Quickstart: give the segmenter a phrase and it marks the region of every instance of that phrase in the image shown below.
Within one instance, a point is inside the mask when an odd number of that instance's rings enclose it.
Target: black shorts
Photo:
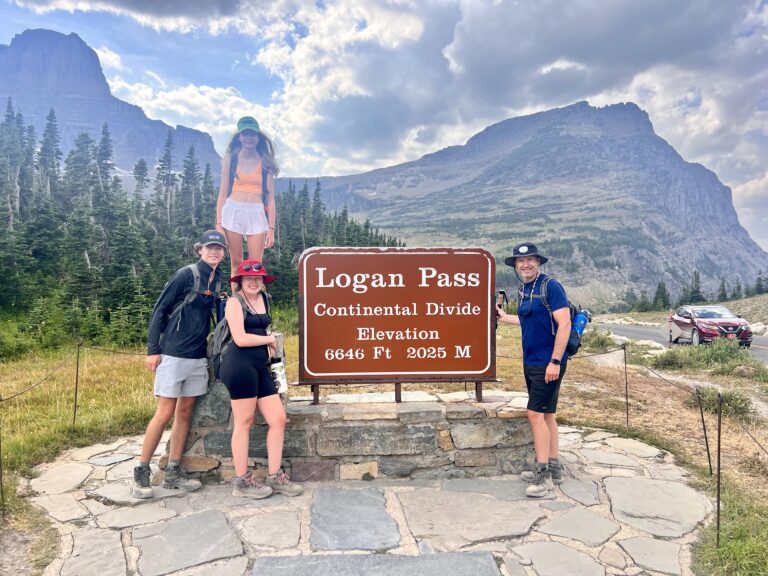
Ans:
[[[272,395],[277,394],[277,389],[268,368],[268,352],[265,346],[239,348],[231,341],[219,371],[220,378],[228,390],[232,400],[251,398],[261,398]]]
[[[560,365],[560,374],[557,380],[547,383],[545,380],[545,374],[547,366],[540,366],[524,365],[524,375],[529,396],[527,409],[534,412],[545,413],[556,413],[560,385],[566,370],[566,364]]]

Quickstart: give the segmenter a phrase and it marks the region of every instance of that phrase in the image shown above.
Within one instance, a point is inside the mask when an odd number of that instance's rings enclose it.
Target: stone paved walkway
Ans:
[[[58,558],[45,570],[45,576],[139,576],[347,575],[523,576],[581,576],[659,574],[690,575],[690,549],[698,528],[713,511],[709,500],[686,485],[686,472],[672,464],[672,456],[634,440],[619,438],[609,432],[561,428],[562,455],[569,476],[551,499],[537,501],[524,498],[525,485],[516,477],[422,481],[373,480],[307,484],[304,495],[291,499],[278,495],[259,502],[232,497],[230,484],[206,484],[201,491],[188,494],[155,488],[155,499],[138,501],[130,496],[129,481],[140,450],[140,436],[71,451],[41,469],[41,475],[29,483],[33,502],[45,510],[61,534]]]

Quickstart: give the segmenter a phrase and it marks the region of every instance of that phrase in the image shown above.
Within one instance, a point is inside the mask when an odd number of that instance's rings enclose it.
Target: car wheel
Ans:
[[[691,342],[693,346],[699,346],[701,342],[700,340],[700,336],[698,330],[694,329],[692,332],[691,337]]]
[[[752,343],[748,342],[741,345],[746,348],[750,348]]]

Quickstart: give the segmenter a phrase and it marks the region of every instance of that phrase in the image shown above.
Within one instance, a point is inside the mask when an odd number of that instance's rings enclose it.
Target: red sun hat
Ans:
[[[267,273],[260,260],[253,259],[249,259],[241,262],[238,267],[237,273],[230,278],[230,283],[240,283],[241,277],[244,276],[258,276],[263,277],[265,284],[269,284],[275,281],[276,277]]]

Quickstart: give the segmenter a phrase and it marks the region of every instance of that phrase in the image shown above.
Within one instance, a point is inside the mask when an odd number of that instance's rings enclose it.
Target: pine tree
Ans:
[[[667,310],[670,306],[670,300],[669,293],[667,289],[666,285],[662,279],[657,285],[653,300],[652,307],[655,310]]]
[[[694,270],[694,271],[690,287],[689,289],[688,300],[690,304],[694,304],[701,303],[706,301],[701,288],[701,281],[700,274],[698,270]]]
[[[172,167],[173,161],[173,138],[172,133],[169,129],[167,136],[162,155],[157,165],[152,203],[155,219],[158,224],[163,224],[165,229],[170,229],[172,225],[174,190],[175,191],[177,179]]]
[[[724,302],[728,300],[728,295],[727,295],[725,279],[724,277],[721,277],[721,282],[718,290],[717,301],[720,302]]]
[[[742,290],[742,286],[739,278],[736,278],[731,296],[731,300],[741,299],[743,296]]]
[[[200,210],[202,202],[201,176],[193,145],[191,146],[183,162],[183,169],[180,184],[176,189],[176,197],[174,201],[174,222],[180,236],[193,238],[200,232],[198,224],[201,218]]]
[[[41,191],[49,197],[54,197],[57,193],[60,176],[60,165],[62,154],[60,147],[60,139],[55,112],[52,108],[47,117],[39,152],[38,151],[37,164],[39,184]]]
[[[766,289],[765,280],[763,279],[762,270],[759,270],[758,273],[754,288],[755,295],[760,295],[765,293]]]
[[[198,219],[199,227],[201,232],[215,227],[216,207],[218,196],[218,191],[215,186],[211,169],[210,164],[206,163],[201,186],[201,197],[200,210],[198,214]]]

